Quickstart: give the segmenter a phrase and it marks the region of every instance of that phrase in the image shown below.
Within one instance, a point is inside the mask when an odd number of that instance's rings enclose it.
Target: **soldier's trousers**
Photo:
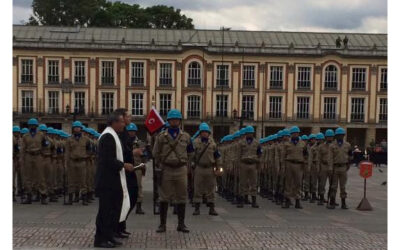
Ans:
[[[247,195],[255,196],[257,193],[257,164],[240,163],[240,167],[239,171],[239,175],[240,185],[239,183],[240,190],[239,194],[242,196]]]
[[[215,201],[215,195],[216,181],[216,177],[214,173],[213,167],[202,167],[198,166],[195,168],[194,183],[194,197],[193,202],[198,203],[202,201],[203,194],[204,195],[208,202],[214,203]]]
[[[54,192],[55,185],[54,181],[55,181],[54,175],[55,175],[56,166],[52,160],[51,156],[42,156],[42,164],[44,168],[44,173],[47,190],[47,191],[49,194],[53,194]]]
[[[86,180],[87,172],[86,161],[85,159],[75,160],[71,160],[73,159],[69,160],[68,173],[68,193],[81,192],[81,194],[86,194],[87,192],[87,178]]]
[[[301,187],[302,183],[303,171],[304,163],[298,163],[294,162],[286,161],[286,165],[285,196],[287,198],[300,199],[301,197]]]
[[[89,158],[86,163],[86,184],[87,192],[93,192],[94,190],[94,173],[93,168],[94,162],[93,160]]]
[[[325,195],[326,185],[328,178],[330,182],[330,177],[331,177],[328,173],[328,171],[326,167],[325,169],[321,169],[318,175],[318,195]]]
[[[164,165],[162,166],[163,170],[161,184],[159,190],[160,202],[174,202],[174,204],[185,204],[187,200],[188,192],[187,188],[188,184],[188,180],[187,167],[186,165],[178,167],[172,167]]]
[[[143,193],[142,180],[143,174],[142,170],[135,170],[136,178],[137,178],[138,192],[137,203],[142,203],[143,201]]]
[[[347,178],[347,164],[335,164],[334,167],[332,179],[332,183],[331,188],[332,188],[331,193],[331,197],[335,198],[336,196],[337,189],[338,185],[338,182],[340,182],[340,197],[343,198],[347,198],[346,188]]]
[[[61,159],[56,159],[56,187],[57,189],[61,189],[64,188],[64,165],[63,167],[64,161]]]
[[[310,192],[310,172],[311,171],[307,170],[307,166],[305,165],[304,164],[303,180],[303,191],[306,192]]]
[[[315,162],[314,161],[311,165],[310,170],[310,187],[309,191],[312,193],[317,193],[317,189],[318,177],[317,167]]]
[[[44,180],[43,171],[40,171],[41,166],[41,157],[39,154],[35,154],[37,155],[26,153],[24,159],[24,163],[22,169],[22,173],[23,183],[25,191],[27,194],[31,194],[33,190],[33,189],[37,189],[43,194],[45,194],[45,184]],[[36,183],[41,183],[42,185],[40,186]],[[40,181],[42,182],[38,182],[38,179],[42,180]]]
[[[18,176],[18,172],[20,168],[19,159],[17,158],[13,158],[13,193],[15,193],[17,187],[16,186],[16,179]],[[20,185],[20,180],[17,180],[17,184]]]

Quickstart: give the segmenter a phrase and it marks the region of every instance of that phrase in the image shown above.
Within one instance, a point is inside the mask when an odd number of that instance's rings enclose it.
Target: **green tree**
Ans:
[[[181,14],[181,10],[170,7],[164,5],[160,5],[144,8],[137,4],[132,5],[118,1],[112,2],[105,0],[57,0],[33,0],[32,7],[33,13],[26,25],[42,25],[65,26],[72,26],[77,24],[96,27],[117,27],[140,28],[161,28],[184,29],[193,29],[192,19]]]

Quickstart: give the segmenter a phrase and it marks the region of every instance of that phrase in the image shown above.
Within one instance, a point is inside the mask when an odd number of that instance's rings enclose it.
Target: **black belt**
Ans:
[[[70,159],[73,161],[86,161],[86,158],[77,158],[75,159]]]
[[[28,154],[33,155],[38,155],[42,152],[38,151],[33,151],[35,152],[27,152]]]

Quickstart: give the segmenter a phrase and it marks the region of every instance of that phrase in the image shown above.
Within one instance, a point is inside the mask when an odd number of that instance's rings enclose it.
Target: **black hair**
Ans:
[[[113,122],[117,122],[119,121],[119,117],[122,116],[123,116],[123,114],[119,112],[116,112],[117,110],[109,114],[108,118],[107,119],[107,126],[111,126]]]

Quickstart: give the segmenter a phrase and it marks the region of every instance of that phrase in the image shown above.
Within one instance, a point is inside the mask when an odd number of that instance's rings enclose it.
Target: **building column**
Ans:
[[[18,60],[18,58],[17,57],[13,57],[13,93],[13,112],[18,112],[18,92],[18,84],[19,78],[17,74]]]
[[[377,105],[376,101],[377,79],[377,73],[378,69],[376,65],[372,65],[371,69],[370,67],[371,72],[370,76],[371,76],[369,80],[371,84],[369,85],[371,89],[367,89],[370,91],[369,100],[369,112],[368,123],[376,123],[376,109]]]
[[[365,143],[367,145],[363,145],[366,147],[364,148],[369,147],[371,141],[374,141],[376,144],[376,130],[375,126],[371,126],[366,129],[366,136],[365,134],[366,138]]]
[[[313,104],[314,107],[313,112],[313,118],[314,122],[319,122],[320,120],[320,102],[321,86],[320,81],[321,83],[321,65],[316,65],[315,68],[315,76],[313,85],[314,89]]]
[[[43,91],[44,81],[43,75],[44,71],[44,66],[45,62],[43,58],[41,57],[37,59],[37,101],[38,99],[37,104],[36,111],[40,112],[44,112],[44,95]]]
[[[213,117],[213,110],[212,106],[213,100],[213,94],[212,96],[213,90],[212,92],[213,86],[213,74],[212,76],[213,64],[211,63],[207,63],[207,68],[206,66],[207,73],[206,71],[207,77],[206,75],[207,81],[205,86],[206,88],[206,100],[207,100],[206,104],[205,108],[206,106],[205,116],[209,115],[209,117]]]
[[[183,111],[182,104],[185,102],[182,102],[182,66],[182,62],[176,62],[176,82],[175,80],[176,88],[176,97],[175,101],[176,101],[175,105],[176,105],[175,107],[183,113]]]
[[[154,101],[154,105],[156,107],[157,107],[157,103],[155,102],[157,99],[155,91],[156,85],[157,84],[156,79],[156,71],[155,73],[156,65],[156,61],[149,61],[149,71],[150,69],[149,77],[150,75],[149,84],[150,102],[150,106],[152,106],[153,104],[152,102]]]
[[[228,117],[232,115],[233,110],[237,109],[236,110],[241,112],[241,107],[239,106],[241,103],[240,99],[237,98],[239,98],[240,86],[239,72],[240,68],[240,64],[236,63],[233,63],[232,66],[233,79],[232,80],[232,104],[231,114],[228,114]],[[239,102],[235,101],[238,100],[239,100]],[[240,117],[240,113],[238,113],[239,115]]]
[[[294,102],[293,104],[294,88],[294,83],[295,77],[294,79],[295,68],[294,64],[289,64],[288,69],[288,76],[287,83],[288,81],[287,88],[287,99],[286,112],[287,120],[289,121],[293,119],[293,108]]]
[[[120,108],[127,108],[125,104],[126,100],[126,78],[126,62],[125,58],[123,58],[119,60],[120,70],[120,86],[119,91],[120,89],[120,94],[119,98],[120,102],[119,104]],[[128,112],[129,114],[129,111]]]
[[[340,83],[341,85],[341,99],[340,114],[340,118],[339,118],[341,123],[345,123],[347,122],[347,118],[346,113],[347,115],[347,109],[348,105],[352,105],[350,103],[348,104],[347,94],[348,92],[348,72],[349,68],[347,65],[343,65],[341,70],[342,74]]]
[[[88,83],[89,85],[89,94],[88,92],[89,97],[86,97],[86,100],[88,100],[88,108],[87,112],[90,114],[92,112],[96,114],[98,111],[98,107],[96,107],[96,99],[95,101],[96,95],[96,60],[95,58],[91,58],[89,64],[90,82]],[[97,105],[101,105],[100,103]]]

